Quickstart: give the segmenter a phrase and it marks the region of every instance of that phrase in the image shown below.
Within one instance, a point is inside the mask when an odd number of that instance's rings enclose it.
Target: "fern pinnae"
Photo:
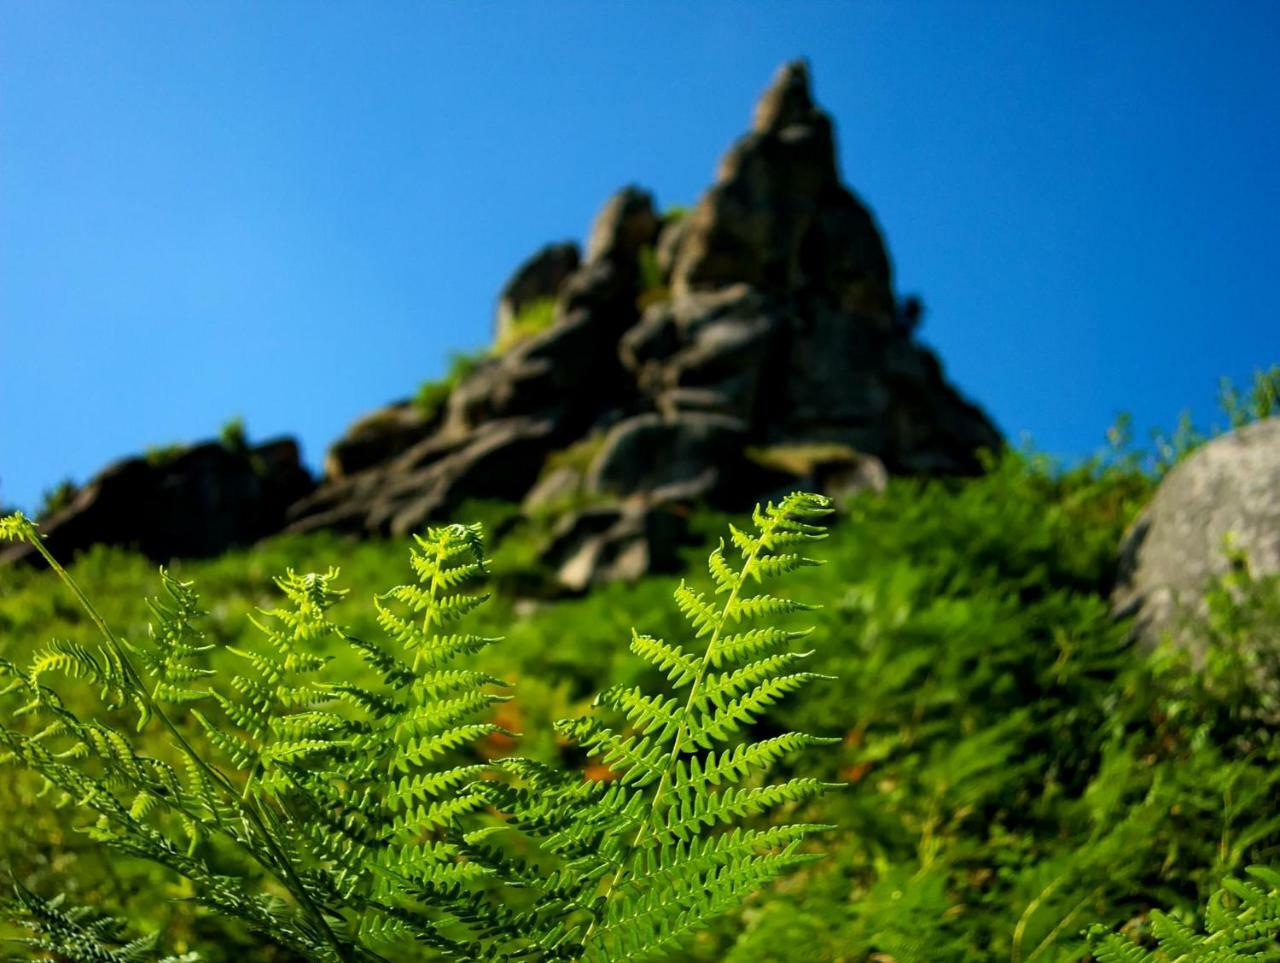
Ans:
[[[118,669],[119,676],[137,710],[139,732],[152,719],[158,720],[183,755],[234,801],[236,792],[229,780],[201,757],[163,708],[147,690],[130,657],[128,648],[115,634],[77,582],[48,550],[36,526],[19,512],[0,520],[0,539],[21,540],[34,547],[64,585],[70,590],[99,632],[105,643],[104,652]],[[345,961],[348,955],[319,908],[309,897],[293,866],[258,816],[251,810],[242,810],[243,816],[253,827],[272,858],[264,864],[269,871],[281,874],[295,891],[304,913],[312,923],[322,942],[338,961]],[[170,848],[162,835],[145,831],[146,827],[134,821],[137,833],[150,838],[156,854]],[[127,817],[127,813],[116,812],[115,818]],[[83,784],[83,779],[74,776],[72,781]]]
[[[151,649],[142,652],[142,661],[154,679],[152,695],[157,702],[178,705],[200,701],[209,697],[209,691],[193,687],[192,683],[215,676],[214,671],[197,663],[201,656],[215,647],[206,640],[197,623],[204,616],[192,583],[179,581],[164,566],[160,570],[162,587],[167,599],[150,598],[145,602],[155,618],[149,624]]]
[[[829,741],[794,732],[754,741],[745,732],[778,700],[822,676],[805,668],[809,653],[787,651],[804,633],[747,623],[809,608],[779,595],[747,590],[811,564],[796,547],[823,534],[812,522],[829,510],[824,499],[798,494],[756,511],[753,526],[729,532],[742,560],[730,562],[723,541],[708,561],[711,591],[682,582],[674,597],[702,651],[632,632],[631,648],[666,678],[670,693],[619,685],[600,693],[595,705],[626,720],[616,731],[592,717],[558,723],[556,729],[604,764],[585,779],[575,771],[516,757],[481,764],[457,755],[485,735],[511,734],[489,715],[507,697],[502,680],[456,662],[496,642],[458,626],[487,596],[469,588],[487,573],[476,526],[443,526],[417,536],[409,558],[414,580],[376,597],[375,618],[386,637],[377,644],[353,637],[330,621],[328,611],[342,595],[331,572],[279,578],[284,602],[255,616],[264,643],[231,651],[243,667],[225,691],[208,686],[195,591],[162,573],[167,599],[151,606],[158,620],[150,648],[60,649],[28,673],[0,661],[7,687],[45,726],[34,739],[0,729],[0,745],[31,764],[56,794],[99,815],[92,836],[188,877],[206,904],[255,928],[308,960],[382,960],[375,946],[415,941],[455,960],[638,960],[676,951],[687,934],[788,869],[814,858],[806,840],[825,825],[742,823],[780,808],[800,806],[829,787],[815,778],[767,779],[785,755]],[[125,735],[75,719],[39,677],[55,668],[83,681],[107,680],[180,739],[164,706],[190,714],[224,763],[225,774],[183,745],[177,768],[135,753]],[[239,888],[201,862],[201,838],[222,835],[279,880],[297,905]],[[324,644],[346,644],[370,672],[336,680]],[[148,674],[149,692],[128,660],[136,652]],[[92,777],[71,764],[89,761]]]
[[[1194,961],[1233,963],[1237,961],[1280,959],[1280,867],[1255,865],[1247,867],[1246,872],[1251,879],[1226,878],[1221,881],[1221,888],[1208,899],[1204,914],[1204,932],[1172,915],[1156,910],[1151,913],[1151,931],[1159,948],[1154,952],[1149,951],[1126,936],[1096,925],[1088,931],[1090,953],[1101,963],[1154,963],[1158,960]]]
[[[598,898],[606,914],[616,912],[609,900],[615,890],[633,881],[638,863],[647,859],[646,850],[670,840],[686,841],[731,819],[758,814],[781,802],[797,803],[818,795],[829,786],[817,780],[796,780],[752,790],[725,789],[714,796],[690,792],[687,782],[669,803],[683,754],[710,749],[749,722],[776,699],[819,676],[811,673],[775,674],[798,659],[797,655],[768,659],[706,684],[727,626],[765,615],[784,615],[810,608],[792,600],[764,594],[744,597],[745,586],[819,563],[794,553],[778,554],[776,550],[825,537],[822,529],[808,521],[830,513],[829,501],[819,496],[796,494],[754,512],[755,535],[731,525],[730,536],[743,558],[736,571],[724,557],[724,542],[711,554],[708,567],[715,588],[713,598],[727,596],[720,606],[682,580],[674,594],[677,606],[693,626],[695,638],[708,638],[703,654],[696,663],[681,648],[634,634],[632,644],[680,687],[689,686],[682,709],[677,700],[649,697],[633,689],[615,689],[605,693],[604,702],[620,709],[645,736],[639,741],[618,737],[601,728],[578,727],[590,748],[606,749],[605,764],[626,761],[623,784],[636,767],[644,770],[642,777],[630,779],[640,788],[656,777],[657,785],[649,802],[651,816],[640,821],[618,867],[608,877]],[[602,916],[595,912],[582,935],[584,959],[638,959],[683,929],[688,920],[674,922],[672,932],[620,930],[610,922],[592,943]],[[777,630],[750,637],[743,648],[763,652],[796,637]],[[765,866],[772,867],[770,879],[785,860],[762,856],[740,875],[753,878]],[[710,868],[704,882],[711,883],[725,867]],[[760,763],[771,757],[763,751],[752,760]],[[624,954],[615,957],[610,945],[621,948]],[[648,920],[644,910],[633,919]]]
[[[640,656],[666,674],[668,681],[678,688],[696,678],[700,662],[681,648],[650,636],[637,633],[633,629],[631,651]]]

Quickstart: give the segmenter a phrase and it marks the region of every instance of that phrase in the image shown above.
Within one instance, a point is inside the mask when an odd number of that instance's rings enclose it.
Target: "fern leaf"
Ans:
[[[799,494],[756,510],[751,530],[730,526],[730,540],[742,557],[739,567],[729,564],[722,541],[707,560],[714,591],[710,596],[684,581],[674,591],[675,604],[704,646],[700,657],[673,643],[634,633],[631,648],[660,670],[680,694],[650,693],[636,686],[618,686],[601,693],[595,708],[618,713],[637,733],[620,734],[593,719],[558,724],[558,729],[598,757],[618,777],[608,790],[588,802],[563,788],[551,790],[564,804],[529,804],[514,820],[528,831],[542,829],[551,848],[574,853],[578,865],[605,869],[602,897],[593,897],[594,878],[582,888],[576,901],[590,909],[581,940],[585,960],[636,960],[671,956],[687,936],[752,890],[814,854],[800,850],[803,839],[824,827],[804,825],[746,832],[735,824],[786,806],[799,806],[833,786],[815,779],[795,779],[744,789],[734,785],[749,776],[761,774],[786,753],[827,742],[804,734],[789,734],[769,740],[728,745],[775,703],[821,675],[794,670],[808,654],[784,650],[804,634],[775,624],[749,625],[807,610],[810,606],[778,594],[745,594],[747,584],[781,579],[817,563],[791,548],[820,539],[824,533],[814,522],[830,510],[825,498]]]

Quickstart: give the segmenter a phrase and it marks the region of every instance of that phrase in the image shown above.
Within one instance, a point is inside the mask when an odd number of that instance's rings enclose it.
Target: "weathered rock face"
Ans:
[[[451,394],[441,424],[420,440],[408,424],[402,452],[370,462],[368,430],[359,426],[335,448],[335,469],[318,492],[292,509],[291,529],[340,526],[376,532],[408,532],[472,496],[521,497],[529,511],[568,510],[545,554],[571,588],[674,564],[683,516],[695,501],[739,509],[757,499],[804,483],[842,492],[879,490],[887,472],[949,474],[978,472],[977,451],[1002,444],[990,420],[949,386],[935,357],[912,340],[919,302],[898,306],[885,247],[870,212],[840,181],[831,120],[813,103],[805,64],[783,66],[756,109],[751,130],[726,154],[713,187],[685,217],[659,217],[647,192],[628,186],[607,202],[591,231],[581,263],[572,244],[546,247],[518,268],[500,296],[499,327],[532,298],[557,297],[553,327],[486,360]],[[587,437],[603,439],[590,466],[543,471],[545,456]],[[816,460],[769,459],[770,449],[827,453]],[[383,416],[377,445],[396,440],[402,421]]]
[[[293,532],[335,527],[356,532],[404,534],[476,497],[521,500],[537,481],[547,454],[620,417],[634,393],[617,354],[618,337],[636,321],[640,250],[655,239],[658,224],[649,195],[629,187],[610,200],[597,218],[585,262],[562,282],[553,326],[486,360],[451,393],[440,425],[429,435],[354,473],[330,474],[318,491],[292,508],[289,527]],[[335,450],[349,449],[361,436],[355,429]]]
[[[671,503],[648,504],[638,500],[612,506],[593,507],[562,517],[544,553],[545,560],[556,568],[560,584],[576,593],[603,582],[622,580],[633,581],[651,572],[671,570],[678,565],[680,548],[688,542],[688,528],[678,505]]]
[[[602,207],[581,256],[573,242],[547,246],[520,265],[499,295],[497,325],[501,349],[480,362],[429,416],[402,402],[361,418],[330,451],[322,484],[288,508],[288,530],[331,528],[367,534],[403,534],[448,515],[469,498],[519,499],[532,514],[562,514],[545,554],[568,587],[581,588],[603,579],[628,578],[675,564],[690,507],[700,501],[735,510],[791,488],[819,486],[840,493],[882,489],[886,473],[964,474],[979,471],[978,449],[1000,447],[1001,438],[986,416],[949,386],[935,357],[911,338],[920,313],[918,302],[897,303],[886,249],[870,212],[840,181],[831,120],[813,102],[806,66],[785,65],[759,102],[750,131],[724,157],[715,183],[686,216],[659,215],[648,192],[626,186]],[[510,330],[521,308],[546,297],[556,299],[552,325],[534,335]],[[548,462],[548,456],[569,448],[591,451],[590,463]],[[104,530],[94,536],[117,541],[121,534]]]
[[[768,294],[790,297],[808,293],[834,300],[837,308],[880,326],[888,326],[895,315],[888,257],[870,214],[839,181],[831,120],[811,100],[807,67],[799,62],[784,66],[758,104],[752,130],[735,144],[721,163],[717,182],[690,214],[675,255],[672,285],[675,295],[744,282]]]
[[[329,449],[325,463],[325,476],[332,479],[341,479],[367,468],[384,462],[435,432],[439,425],[439,418],[427,418],[410,402],[400,402],[364,415],[349,427],[346,434]]]
[[[1202,613],[1204,591],[1210,580],[1228,569],[1223,543],[1230,533],[1236,546],[1248,556],[1252,570],[1258,575],[1280,573],[1280,418],[1271,418],[1242,428],[1211,441],[1170,472],[1128,534],[1121,549],[1121,577],[1114,601],[1119,614],[1134,614],[1137,633],[1146,644],[1155,644],[1166,631],[1184,645],[1195,646],[1194,637],[1181,631],[1183,620]]]
[[[215,442],[196,445],[158,459],[131,458],[112,465],[82,488],[69,506],[41,523],[47,546],[55,556],[68,561],[76,552],[98,543],[132,546],[154,560],[164,561],[174,557],[205,557],[219,554],[230,548],[250,544],[283,528],[287,508],[312,490],[316,483],[300,463],[297,445],[292,439],[278,439],[240,452]],[[34,560],[35,550],[25,545],[14,545],[0,555],[1,561]]]
[[[468,498],[519,500],[536,480],[556,429],[553,420],[515,417],[487,422],[467,434],[451,437],[441,434],[423,440],[384,465],[329,482],[292,506],[290,531],[305,531],[325,528],[365,534],[408,534],[456,509]]]
[[[693,209],[676,242],[669,283],[674,300],[650,309],[623,354],[659,407],[710,407],[748,419],[767,442],[806,440],[843,443],[881,458],[891,471],[938,473],[977,472],[976,451],[999,446],[1000,437],[986,417],[947,384],[935,356],[911,340],[908,315],[918,315],[918,307],[900,311],[893,293],[888,255],[869,211],[839,182],[831,120],[812,103],[805,64],[784,66],[757,106],[753,129],[732,148],[721,165],[718,182]]]

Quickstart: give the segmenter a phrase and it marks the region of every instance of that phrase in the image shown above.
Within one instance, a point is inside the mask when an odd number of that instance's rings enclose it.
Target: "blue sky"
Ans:
[[[442,372],[449,352],[487,342],[495,293],[513,266],[545,241],[582,237],[606,196],[629,181],[652,189],[663,206],[694,202],[779,62],[800,55],[810,58],[818,100],[835,115],[845,178],[873,209],[888,239],[901,292],[922,295],[928,311],[921,337],[938,349],[950,374],[1015,439],[1027,431],[1041,449],[1076,457],[1095,449],[1118,410],[1132,411],[1140,436],[1189,409],[1205,424],[1213,419],[1217,380],[1280,362],[1280,11],[1271,3],[645,3],[77,3],[0,1],[0,501],[35,508],[43,490],[66,476],[82,481],[112,459],[153,445],[212,436],[229,416],[243,415],[253,438],[296,433],[312,465],[351,419]]]

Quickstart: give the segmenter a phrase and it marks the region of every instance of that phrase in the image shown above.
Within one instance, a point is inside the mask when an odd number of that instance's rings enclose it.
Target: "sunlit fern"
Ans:
[[[459,622],[486,599],[474,590],[487,573],[479,528],[457,525],[429,529],[410,552],[414,580],[374,600],[382,640],[358,639],[332,620],[339,573],[287,574],[277,581],[284,600],[255,618],[264,644],[231,651],[241,670],[214,674],[195,588],[164,573],[148,642],[127,643],[111,631],[70,576],[45,550],[36,527],[18,514],[0,521],[0,536],[34,544],[84,606],[103,634],[97,649],[54,641],[24,667],[0,660],[11,722],[0,730],[9,758],[44,778],[56,802],[92,814],[91,836],[120,851],[154,862],[189,880],[200,902],[309,960],[385,960],[430,947],[438,957],[465,960],[640,960],[675,956],[686,939],[778,876],[817,855],[807,838],[827,827],[786,818],[830,786],[813,778],[769,778],[784,756],[830,741],[795,732],[758,739],[752,724],[775,703],[820,677],[807,669],[787,617],[808,607],[763,587],[814,563],[802,551],[821,537],[826,499],[798,494],[762,508],[710,556],[710,592],[681,583],[674,599],[691,626],[689,640],[667,642],[635,632],[630,647],[666,681],[655,690],[622,686],[600,693],[593,716],[561,722],[557,729],[597,759],[593,776],[517,757],[485,763],[472,748],[478,740],[504,731],[488,717],[505,684],[460,662],[497,641],[462,631]],[[54,678],[96,688],[111,720],[128,710],[139,729],[159,727],[174,747],[163,759],[147,755],[120,724],[77,717],[49,683]],[[27,926],[40,920],[72,936],[78,919],[22,889],[12,917]],[[331,670],[331,655],[346,646],[356,651],[369,670],[357,679]]]
[[[504,767],[520,778],[514,786],[491,785],[489,791],[515,827],[535,837],[560,860],[560,869],[540,883],[542,899],[522,922],[541,952],[595,961],[660,958],[675,952],[686,938],[778,875],[816,855],[805,847],[805,837],[829,827],[802,822],[744,826],[740,823],[780,807],[797,807],[831,787],[811,777],[768,781],[769,768],[791,752],[833,741],[795,732],[754,740],[750,726],[772,703],[821,676],[801,668],[809,653],[790,649],[807,633],[778,626],[774,620],[809,607],[779,595],[760,593],[760,586],[815,563],[800,552],[825,534],[815,523],[829,512],[825,498],[798,494],[755,511],[752,530],[730,529],[736,563],[727,558],[724,542],[710,556],[711,594],[681,582],[674,599],[691,626],[691,640],[682,644],[633,633],[631,648],[666,678],[667,685],[655,693],[639,687],[612,687],[597,698],[598,715],[559,723],[560,732],[582,745],[608,767],[610,779],[587,782],[526,760],[510,760]]]

